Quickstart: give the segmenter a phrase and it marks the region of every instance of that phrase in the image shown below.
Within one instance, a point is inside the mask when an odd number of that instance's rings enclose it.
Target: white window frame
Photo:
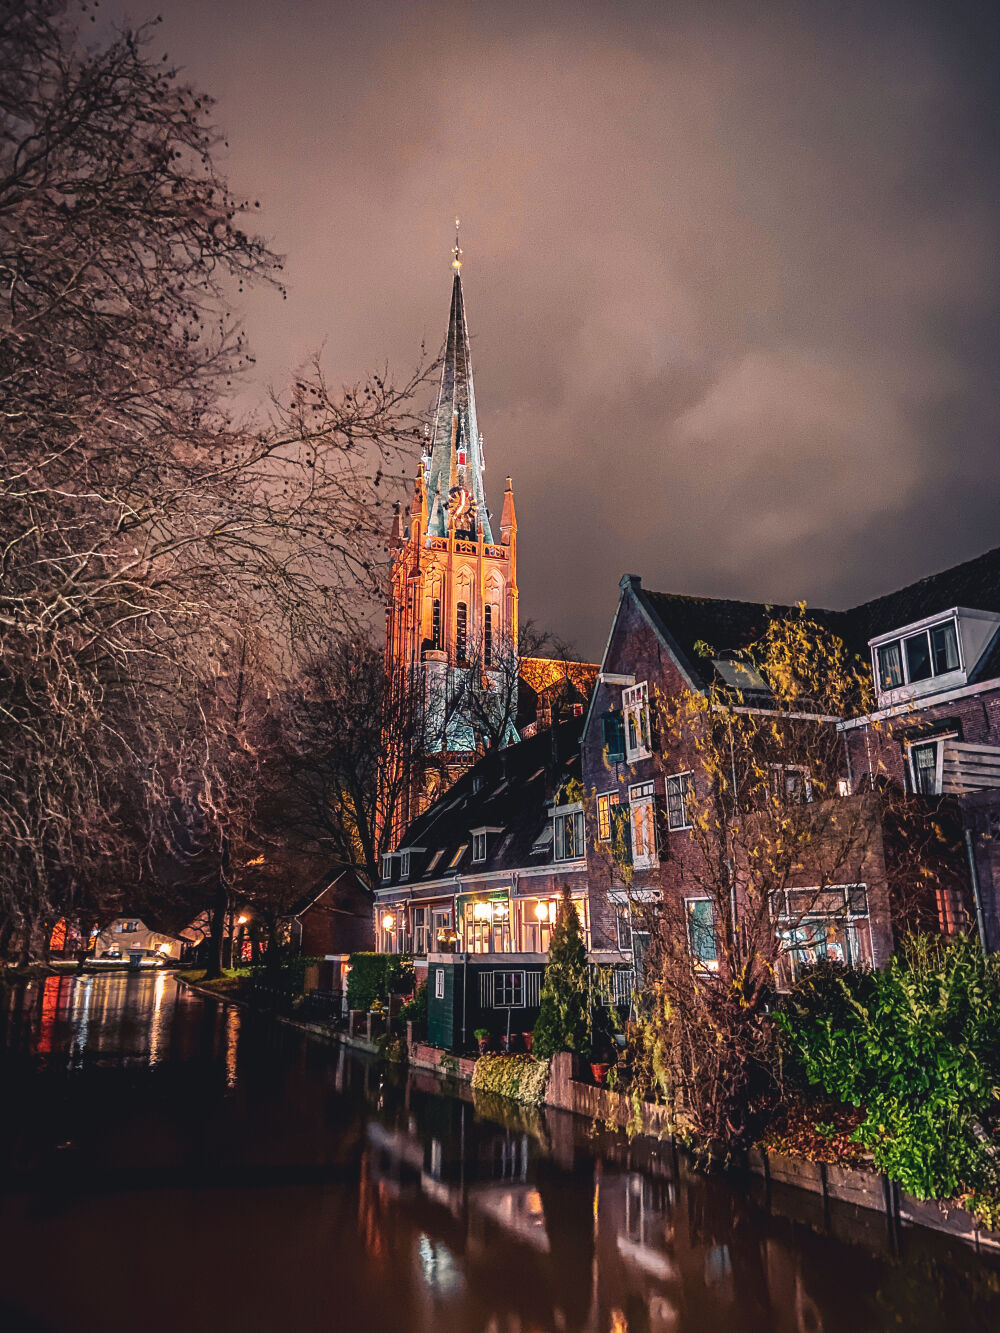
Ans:
[[[624,725],[625,761],[631,764],[651,756],[650,738],[650,722],[648,700],[648,680],[622,689],[622,708]],[[635,743],[631,739],[634,731]]]
[[[705,972],[717,972],[719,968],[718,958],[719,946],[715,920],[715,909],[711,898],[704,895],[694,895],[684,898],[685,930],[689,952],[698,970]],[[696,903],[709,902],[712,914],[712,933],[716,954],[715,959],[709,960],[701,959],[695,952],[691,932],[692,918],[690,909]]]
[[[439,967],[435,969],[435,988],[434,993],[435,999],[444,999],[445,991],[445,971],[443,967]]]
[[[693,795],[693,771],[685,770],[680,772],[668,775],[665,780],[665,792],[668,830],[672,832],[689,830],[693,827],[688,810],[688,802],[689,796]],[[671,789],[669,784],[673,783],[680,783],[679,793],[681,801],[684,823],[673,823],[670,800]]]
[[[472,832],[472,863],[477,864],[484,863],[487,858],[487,832]]]
[[[400,862],[400,870],[399,879],[404,880],[408,879],[410,874],[410,866],[411,854],[409,850],[400,852],[399,856]]]
[[[629,786],[629,817],[631,824],[632,848],[632,864],[637,869],[651,869],[659,864],[658,846],[657,842],[655,786],[654,781]]]
[[[443,854],[443,849],[437,849],[434,853],[428,866],[425,875],[429,877],[435,869]]]
[[[493,1008],[513,1009],[525,1007],[526,975],[524,970],[503,970],[493,970]],[[506,989],[504,982],[504,978],[510,978],[513,983],[510,988],[510,1001],[498,998],[504,994]],[[520,1000],[514,998],[518,985],[520,989]]]
[[[586,856],[586,834],[585,821],[582,804],[576,804],[556,808],[553,813],[553,861],[560,862],[578,860]],[[566,841],[564,829],[566,820],[572,821],[573,837],[573,850],[571,856],[565,853]]]
[[[905,748],[906,765],[911,791],[916,794],[935,796],[943,794],[943,764],[945,741],[957,739],[957,731],[932,734],[924,738],[916,737],[904,742]],[[914,759],[913,750],[932,745],[936,747],[935,765],[934,790],[930,792],[921,792],[917,780],[917,769]]]
[[[957,615],[952,614],[926,625],[918,624],[910,628],[903,628],[873,642],[871,648],[873,671],[878,693],[884,695],[914,685],[922,686],[933,680],[946,676],[952,678],[965,673],[964,653]],[[933,648],[931,637],[934,631],[950,624],[954,634],[958,660],[958,665],[941,672],[935,671]],[[905,642],[921,635],[926,636],[930,674],[914,682],[910,678]],[[880,651],[894,646],[898,648],[902,679],[894,685],[883,684],[879,657]]]
[[[411,927],[412,953],[424,956],[428,951],[429,935],[427,910],[426,906],[416,906],[411,908]]]
[[[783,925],[786,933],[793,934],[832,923],[843,926],[845,950],[850,954],[852,948],[858,951],[858,958],[848,957],[846,961],[853,967],[873,965],[874,957],[871,929],[871,906],[866,882],[823,886],[794,886],[776,891],[771,895],[770,910],[780,940]],[[797,977],[801,963],[795,956],[810,946],[807,941],[782,940],[779,968],[779,989],[783,989]],[[834,911],[814,900],[820,893],[831,895],[838,893],[842,895],[843,911]],[[814,895],[810,905],[801,911],[793,909],[791,894]],[[863,911],[858,911],[851,901],[863,894]]]
[[[390,852],[382,855],[382,880],[388,880],[392,878],[392,864],[393,856]]]

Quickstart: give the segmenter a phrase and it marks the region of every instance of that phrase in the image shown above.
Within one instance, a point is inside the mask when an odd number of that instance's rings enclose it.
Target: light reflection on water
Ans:
[[[725,1182],[696,1178],[667,1145],[598,1135],[569,1117],[443,1095],[428,1075],[405,1077],[282,1027],[178,990],[171,975],[124,974],[54,979],[11,996],[5,1008],[0,1154],[5,1183],[0,1203],[0,1328],[112,1333],[122,1330],[255,1333],[283,1329],[396,1333],[709,1333],[867,1333],[899,1326],[913,1333],[1000,1328],[1000,1284],[992,1270],[964,1250],[952,1256],[936,1237],[905,1235],[900,1256],[873,1215],[838,1213],[825,1220],[817,1200],[797,1195],[771,1201],[784,1216],[772,1216]],[[797,1216],[835,1232],[829,1236],[793,1220]]]

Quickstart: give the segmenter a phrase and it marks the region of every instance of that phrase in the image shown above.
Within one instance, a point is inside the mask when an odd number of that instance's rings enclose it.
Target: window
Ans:
[[[583,811],[578,809],[554,814],[554,860],[559,861],[575,859],[585,854],[585,831]]]
[[[810,887],[775,891],[771,899],[771,911],[776,920],[777,935],[783,949],[780,970],[781,985],[787,986],[793,983],[803,969],[825,959],[852,967],[871,967],[872,953],[867,894],[865,885],[835,885],[822,888]]]
[[[400,853],[400,879],[404,880],[408,878],[410,873],[410,851],[405,851]]]
[[[616,930],[618,947],[623,952],[629,952],[632,947],[632,923],[631,910],[628,904],[621,904],[616,909]]]
[[[956,623],[953,618],[943,623],[877,646],[875,653],[880,691],[885,691],[898,688],[903,685],[916,683],[956,671],[961,668]]]
[[[717,945],[712,901],[708,898],[685,899],[685,910],[689,948],[692,956],[698,965],[706,970],[718,971]]]
[[[456,867],[464,855],[468,847],[468,843],[464,843],[458,848],[450,862],[448,868],[453,869]]]
[[[611,819],[612,849],[614,856],[627,864],[631,864],[632,856],[632,832],[630,814],[630,807],[619,805],[609,806],[609,814]]]
[[[116,932],[129,934],[138,932],[139,924],[137,920],[125,920],[116,926]]]
[[[387,880],[392,877],[392,854],[385,854],[382,858],[382,879]]]
[[[424,955],[428,950],[427,909],[423,907],[416,907],[411,910],[411,921],[413,945],[413,953]]]
[[[625,724],[625,757],[630,764],[650,755],[650,733],[648,699],[648,682],[643,682],[634,686],[623,689],[622,701]]]
[[[494,1006],[500,1008],[524,1007],[525,974],[522,970],[518,972],[494,972]]]
[[[442,645],[441,630],[441,603],[440,598],[434,598],[432,602],[432,648],[435,650],[440,650]]]
[[[634,785],[629,788],[631,829],[632,833],[632,864],[639,869],[650,868],[658,863],[655,818],[655,807],[654,784],[651,782]]]
[[[499,899],[480,899],[466,902],[464,913],[464,925],[465,947],[469,952],[510,952],[512,948],[510,926],[510,905],[507,898]]]
[[[957,733],[953,731],[935,733],[927,738],[908,742],[905,746],[906,756],[913,792],[929,796],[941,795],[943,788],[944,741],[957,739]]]
[[[452,920],[450,908],[431,908],[431,942],[432,948],[441,951],[448,945],[452,944]]]
[[[673,831],[691,828],[688,804],[694,793],[692,774],[682,773],[666,777],[667,818],[668,828]]]
[[[608,763],[617,763],[625,760],[625,744],[624,721],[622,713],[609,712],[602,714],[602,746]]]
[[[486,832],[478,832],[472,834],[472,861],[475,863],[481,863],[486,861],[487,836]]]
[[[935,888],[939,930],[945,936],[964,933],[969,924],[961,892],[953,886]]]
[[[425,872],[425,877],[431,875],[437,866],[443,854],[442,849],[438,849],[434,853]]]
[[[620,799],[619,791],[598,794],[597,801],[598,831],[597,836],[599,841],[609,841],[611,837],[611,817],[610,810],[612,806],[618,806]]]
[[[493,654],[493,608],[487,604],[484,610],[484,637],[483,654],[484,666],[492,666]]]
[[[434,994],[436,999],[443,999],[445,995],[445,972],[444,968],[437,968],[435,971],[435,989]]]
[[[547,823],[543,828],[532,846],[531,851],[532,854],[539,854],[547,851],[551,846],[553,842],[553,827],[551,823]]]
[[[458,602],[456,609],[456,662],[461,665],[465,665],[467,658],[467,604],[463,602]]]
[[[770,787],[772,796],[777,800],[788,805],[797,805],[812,801],[812,789],[808,769],[801,765],[770,765]]]

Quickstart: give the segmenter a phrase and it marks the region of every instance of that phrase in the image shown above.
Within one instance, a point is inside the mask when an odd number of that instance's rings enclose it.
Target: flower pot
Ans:
[[[489,1050],[490,1040],[489,1036],[477,1039],[478,1050],[480,1055],[486,1054]]]
[[[609,1067],[609,1063],[604,1063],[592,1062],[590,1066],[593,1078],[596,1085],[601,1086],[604,1084]]]
[[[521,1034],[524,1045],[524,1051],[530,1054],[532,1050],[533,1036],[533,1032],[525,1032]]]

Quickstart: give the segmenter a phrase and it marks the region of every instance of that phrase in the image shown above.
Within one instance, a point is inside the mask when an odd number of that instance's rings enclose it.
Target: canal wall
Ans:
[[[750,1193],[764,1206],[824,1231],[831,1230],[831,1205],[846,1205],[872,1216],[881,1215],[893,1238],[901,1227],[919,1227],[945,1234],[979,1252],[1000,1255],[1000,1234],[979,1225],[973,1215],[954,1201],[924,1201],[911,1196],[883,1174],[860,1168],[788,1156],[754,1148],[747,1154],[746,1169],[755,1184]],[[545,1106],[581,1116],[604,1128],[615,1128],[648,1138],[673,1141],[666,1109],[578,1079],[579,1060],[568,1052],[552,1056]],[[410,1068],[454,1084],[470,1084],[477,1061],[413,1040],[409,1032],[408,1061]],[[282,1023],[370,1056],[379,1054],[377,1046],[365,1037],[334,1030],[326,1025],[276,1015]],[[247,1004],[177,978],[179,982],[202,996],[232,1004]],[[806,1205],[805,1196],[812,1196],[813,1206]],[[795,1195],[804,1201],[796,1206]]]

